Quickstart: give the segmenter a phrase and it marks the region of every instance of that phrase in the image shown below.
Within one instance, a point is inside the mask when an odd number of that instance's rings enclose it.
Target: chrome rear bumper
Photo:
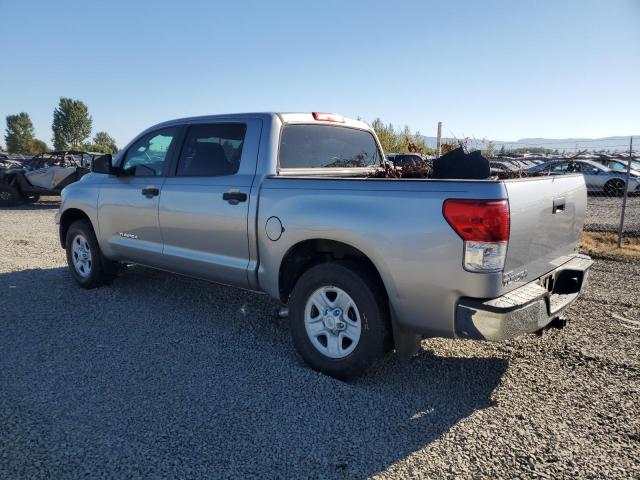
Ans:
[[[537,331],[545,327],[576,299],[586,282],[588,270],[593,263],[589,256],[576,254],[571,260],[542,277],[495,299],[484,299],[462,298],[456,308],[455,327],[457,337],[497,341],[513,338],[520,335]]]

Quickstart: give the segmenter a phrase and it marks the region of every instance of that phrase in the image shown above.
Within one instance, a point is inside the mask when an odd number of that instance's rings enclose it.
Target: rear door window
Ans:
[[[326,125],[315,125],[302,124],[285,126],[282,132],[279,157],[280,168],[351,168],[376,166],[381,163],[381,156],[375,139],[371,133],[364,130]]]
[[[233,175],[238,173],[246,131],[246,124],[216,124],[196,125],[189,127],[178,163],[176,176],[204,176],[209,177]]]

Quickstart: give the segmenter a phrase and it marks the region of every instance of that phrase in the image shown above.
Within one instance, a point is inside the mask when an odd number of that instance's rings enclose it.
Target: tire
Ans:
[[[20,191],[14,187],[10,185],[4,184],[0,184],[0,206],[16,206],[24,203],[24,198]]]
[[[623,180],[618,179],[614,179],[606,182],[604,186],[604,190],[605,194],[612,196],[620,196],[624,195],[625,183]]]
[[[109,283],[116,277],[118,269],[118,263],[104,258],[99,247],[93,228],[87,220],[78,220],[71,225],[67,232],[65,244],[68,266],[71,274],[76,283],[83,288],[89,289],[101,286]]]
[[[350,380],[362,374],[370,366],[384,356],[390,344],[391,332],[389,310],[384,290],[374,281],[372,275],[355,263],[341,261],[320,264],[310,268],[299,278],[290,297],[289,308],[290,329],[295,348],[307,364],[313,369],[342,380]],[[324,312],[317,305],[323,301]]]

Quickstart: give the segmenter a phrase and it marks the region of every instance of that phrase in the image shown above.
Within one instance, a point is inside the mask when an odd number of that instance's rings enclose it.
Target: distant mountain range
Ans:
[[[561,152],[565,151],[567,153],[585,150],[592,151],[629,151],[629,136],[613,136],[595,139],[587,138],[572,138],[560,139],[538,138],[525,138],[514,141],[488,140],[469,139],[468,143],[468,147],[472,149],[482,149],[486,148],[488,142],[492,142],[497,153],[503,145],[506,150],[511,150],[523,148],[544,148]],[[430,147],[436,147],[436,137],[424,137]],[[634,151],[640,150],[640,136],[634,136]],[[448,141],[451,139],[446,139],[442,141]]]

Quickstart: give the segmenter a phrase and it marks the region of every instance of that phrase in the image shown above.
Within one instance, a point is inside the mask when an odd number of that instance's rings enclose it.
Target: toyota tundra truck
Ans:
[[[543,330],[577,298],[586,280],[591,259],[577,252],[586,209],[586,187],[581,174],[502,180],[492,177],[476,180],[442,179],[390,179],[377,176],[386,158],[374,131],[366,123],[326,113],[260,113],[206,116],[168,121],[145,130],[113,158],[107,154],[94,160],[91,173],[64,189],[58,215],[60,242],[66,253],[71,276],[84,289],[108,284],[128,264],[137,264],[263,293],[280,302],[298,352],[311,368],[345,380],[361,374],[369,365],[394,349],[404,355],[416,351],[423,337],[439,337],[498,341]]]

